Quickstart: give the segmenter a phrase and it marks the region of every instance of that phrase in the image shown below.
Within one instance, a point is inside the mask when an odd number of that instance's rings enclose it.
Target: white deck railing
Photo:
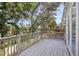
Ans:
[[[1,56],[6,56],[17,55],[23,51],[25,50],[23,49],[25,49],[32,45],[36,42],[44,38],[47,38],[54,35],[57,36],[55,35],[60,33],[54,33],[48,32],[44,33],[40,32],[41,33],[31,33],[19,35],[12,36],[8,37],[0,38],[0,56],[3,55]]]
[[[17,55],[18,54],[22,51],[36,42],[43,38],[43,34],[39,33],[30,33],[26,34],[18,35],[8,37],[0,38],[0,55],[7,56],[13,55]]]

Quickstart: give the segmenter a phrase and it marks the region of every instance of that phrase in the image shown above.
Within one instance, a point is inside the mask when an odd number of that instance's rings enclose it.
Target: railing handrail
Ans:
[[[57,33],[65,33],[63,32],[54,32]]]
[[[15,38],[27,35],[28,35],[32,34],[30,35],[39,33],[41,32],[36,32],[34,33],[29,33],[17,35],[13,35],[13,36],[0,38],[0,41],[5,40],[12,38]]]

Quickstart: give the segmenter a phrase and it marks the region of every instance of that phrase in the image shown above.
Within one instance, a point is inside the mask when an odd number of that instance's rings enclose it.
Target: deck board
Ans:
[[[69,54],[64,42],[64,40],[60,39],[43,39],[41,40],[37,43],[27,49],[20,54],[18,55],[21,56],[69,56]]]

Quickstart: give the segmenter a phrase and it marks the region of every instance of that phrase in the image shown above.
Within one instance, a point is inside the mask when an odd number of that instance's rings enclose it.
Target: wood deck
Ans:
[[[21,56],[69,56],[69,55],[68,51],[66,47],[63,39],[43,39],[41,40],[37,43],[27,49],[20,54],[18,55]]]

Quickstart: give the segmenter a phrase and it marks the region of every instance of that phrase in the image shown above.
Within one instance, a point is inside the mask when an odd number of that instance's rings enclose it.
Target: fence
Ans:
[[[29,47],[38,41],[44,38],[49,38],[49,37],[54,35],[57,36],[55,35],[59,33],[45,32],[47,33],[38,32],[40,33],[31,33],[19,35],[12,36],[8,37],[0,38],[0,56],[6,56],[17,55],[23,51],[25,51],[23,50]]]
[[[23,51],[25,49],[33,44],[43,38],[43,34],[41,33],[30,33],[26,34],[18,35],[7,37],[1,38],[0,41],[0,56],[5,56],[16,55]]]

